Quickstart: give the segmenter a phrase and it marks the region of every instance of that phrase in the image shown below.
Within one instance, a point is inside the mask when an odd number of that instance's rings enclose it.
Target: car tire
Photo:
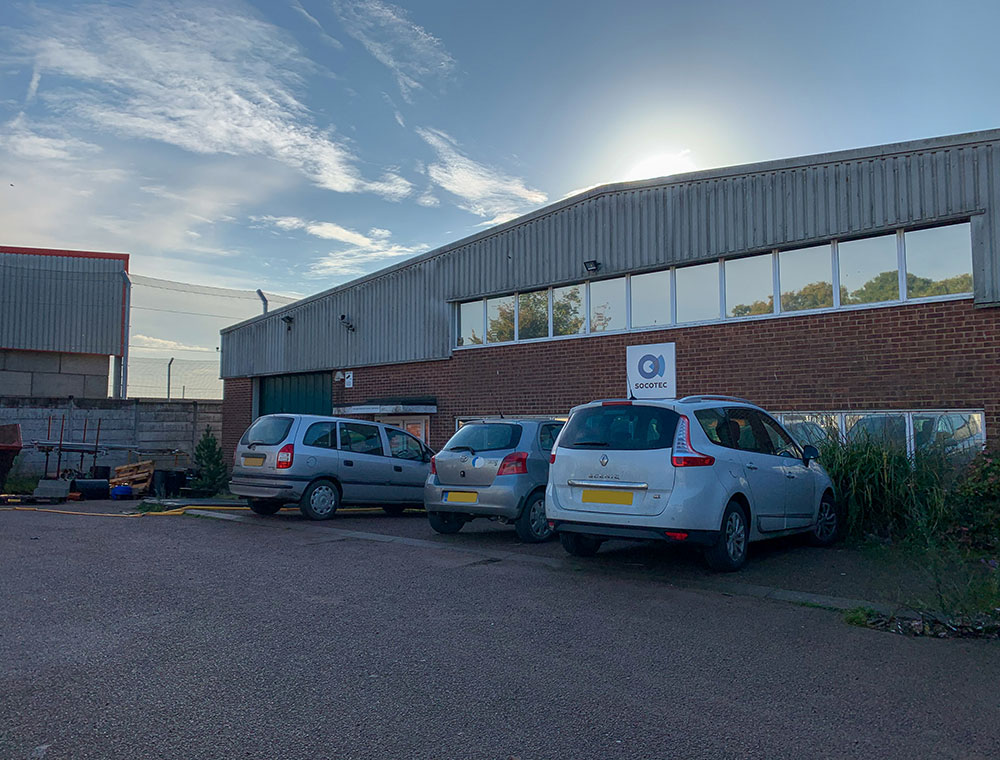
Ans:
[[[519,516],[514,523],[515,530],[520,540],[526,543],[539,543],[550,539],[554,533],[548,525],[545,509],[545,500],[544,493],[538,492],[529,496]]]
[[[307,487],[300,501],[300,511],[308,518],[314,520],[323,520],[331,518],[336,512],[340,504],[340,493],[336,484],[328,480],[317,480]]]
[[[573,556],[580,557],[593,557],[598,551],[603,541],[599,537],[584,534],[563,532],[559,533],[560,541],[566,552]]]
[[[257,499],[247,499],[247,505],[256,515],[269,516],[276,514],[282,508],[282,502],[278,501]]]
[[[391,505],[383,505],[382,508],[385,513],[391,516],[401,516],[406,508],[406,505],[398,504],[393,504]]]
[[[722,519],[720,534],[716,543],[705,551],[705,558],[712,569],[722,572],[733,572],[739,570],[746,562],[750,528],[746,510],[738,501],[732,499],[727,506]]]
[[[459,532],[469,519],[457,513],[445,512],[428,512],[427,515],[430,525],[435,532],[442,534],[454,534]]]
[[[829,547],[836,542],[840,534],[840,516],[834,500],[831,494],[825,493],[821,500],[817,516],[817,522],[809,534],[810,541],[814,546]]]

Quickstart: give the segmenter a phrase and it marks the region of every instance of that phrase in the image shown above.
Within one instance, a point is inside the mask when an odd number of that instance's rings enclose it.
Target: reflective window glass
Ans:
[[[873,303],[898,300],[899,292],[897,238],[894,234],[861,240],[842,242],[838,243],[841,299],[842,305]]]
[[[782,429],[778,423],[769,416],[765,414],[758,413],[758,417],[769,440],[772,453],[778,456],[801,458],[802,454],[800,449],[787,432]]]
[[[484,335],[483,322],[483,304],[481,300],[461,304],[459,308],[459,323],[458,346],[482,344]]]
[[[321,422],[312,424],[308,429],[303,437],[303,445],[322,448],[336,448],[335,422]]]
[[[670,271],[664,271],[631,276],[631,321],[632,327],[644,327],[669,324],[671,320],[670,295]]]
[[[590,327],[591,333],[626,329],[625,298],[625,278],[618,278],[609,280],[590,282]]]
[[[583,285],[573,285],[565,287],[553,289],[553,335],[558,336],[579,334],[585,331],[584,290]]]
[[[515,297],[511,295],[487,300],[487,321],[486,338],[488,343],[496,343],[514,341],[514,321]]]
[[[419,461],[423,459],[424,453],[424,449],[416,438],[401,431],[390,428],[385,428],[386,432],[391,456],[395,458]]]
[[[356,423],[340,423],[340,450],[361,454],[384,455],[380,432],[378,426]]]
[[[981,449],[985,441],[981,413],[952,413],[926,413],[913,415],[914,446],[917,451],[939,451],[951,457],[960,458],[969,458]]]
[[[548,337],[548,290],[542,290],[529,293],[519,293],[518,316],[518,340],[524,340]]]
[[[676,276],[677,322],[686,322],[716,320],[720,319],[719,288],[719,266],[716,261],[707,264],[678,268]]]
[[[774,312],[772,258],[770,254],[726,261],[725,265],[726,281],[726,316],[731,317],[738,317],[762,314],[770,314]]]
[[[839,428],[837,416],[832,414],[812,413],[814,414],[786,414],[782,416],[782,421],[785,428],[800,445],[812,445],[817,447],[830,440],[837,440],[839,436]]]
[[[914,298],[973,292],[972,274],[971,231],[968,223],[904,233],[906,260],[908,297]]]
[[[845,414],[845,421],[848,440],[853,442],[867,440],[890,444],[906,448],[906,418],[904,414],[884,413],[873,413],[871,414]]]
[[[786,251],[779,253],[779,269],[781,289],[781,310],[790,311],[833,307],[832,262],[832,246],[826,245],[808,248]]]

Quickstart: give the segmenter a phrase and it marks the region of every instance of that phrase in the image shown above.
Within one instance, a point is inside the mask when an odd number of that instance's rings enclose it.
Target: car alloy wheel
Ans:
[[[735,563],[741,562],[746,552],[746,527],[742,512],[738,510],[731,512],[726,523],[725,533],[726,549],[730,559]]]
[[[837,528],[837,518],[836,511],[833,504],[825,498],[820,505],[816,529],[816,538],[823,542],[829,541],[835,535]]]

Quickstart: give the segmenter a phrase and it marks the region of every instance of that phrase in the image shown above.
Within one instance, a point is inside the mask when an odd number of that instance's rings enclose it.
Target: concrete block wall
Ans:
[[[0,350],[0,396],[27,396],[41,398],[73,397],[78,398],[108,398],[109,356],[103,355],[11,350]]]
[[[63,439],[67,441],[83,441],[86,429],[86,441],[93,442],[100,420],[100,442],[130,446],[139,451],[154,449],[179,449],[187,454],[176,461],[185,467],[207,425],[219,439],[222,434],[222,402],[182,400],[177,401],[132,399],[127,400],[46,398],[0,396],[0,424],[19,423],[22,429],[22,438],[25,443],[48,438],[58,440],[63,425]],[[43,474],[46,456],[36,450],[26,449],[16,461],[17,472],[25,474]],[[98,457],[98,465],[118,466],[130,460],[129,452],[115,451]],[[80,468],[80,455],[63,455],[62,469]],[[142,457],[155,459],[165,466],[173,466],[175,457]],[[49,462],[50,475],[56,470],[56,457],[53,453]],[[92,464],[94,458],[86,456],[83,463],[84,471]],[[136,461],[137,455],[133,453],[130,461]]]

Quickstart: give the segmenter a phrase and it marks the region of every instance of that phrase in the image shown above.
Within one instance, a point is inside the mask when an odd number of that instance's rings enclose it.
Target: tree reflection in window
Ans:
[[[548,337],[548,290],[542,290],[528,293],[519,294],[518,323],[518,340],[525,340]]]
[[[583,289],[583,285],[574,285],[565,287],[553,289],[553,336],[580,334],[584,332],[585,323]]]

